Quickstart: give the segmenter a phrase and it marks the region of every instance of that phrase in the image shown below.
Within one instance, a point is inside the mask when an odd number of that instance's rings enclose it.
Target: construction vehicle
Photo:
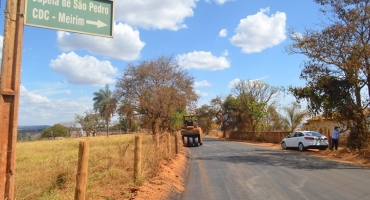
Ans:
[[[184,124],[182,128],[181,129],[182,140],[185,147],[197,147],[198,145],[202,145],[202,130],[198,123],[199,118],[198,115],[185,115],[184,117],[183,115],[183,120]]]

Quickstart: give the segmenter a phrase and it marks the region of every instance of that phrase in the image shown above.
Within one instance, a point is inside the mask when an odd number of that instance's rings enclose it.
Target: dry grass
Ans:
[[[28,200],[32,199],[45,200],[54,200],[74,199],[79,141],[84,140],[90,140],[88,180],[86,191],[86,199],[128,199],[144,181],[155,176],[159,172],[161,161],[171,159],[174,155],[174,140],[172,137],[172,154],[167,154],[167,134],[160,138],[160,148],[156,148],[151,135],[143,135],[142,163],[142,170],[143,174],[142,179],[135,181],[133,177],[134,169],[134,149],[135,145],[134,140],[135,135],[116,135],[107,137],[103,136],[91,138],[78,138],[58,140],[40,141],[20,143],[17,144],[16,174],[15,181],[15,196],[17,200]]]

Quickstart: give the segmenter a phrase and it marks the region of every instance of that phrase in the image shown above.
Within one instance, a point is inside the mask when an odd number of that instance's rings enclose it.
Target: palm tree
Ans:
[[[290,105],[292,106],[284,107],[283,109],[285,112],[287,116],[286,117],[282,117],[282,120],[288,125],[291,130],[289,131],[293,132],[296,127],[300,124],[307,115],[308,114],[306,110],[301,111],[298,103],[295,102]]]
[[[95,112],[99,112],[101,116],[105,119],[107,127],[107,138],[109,135],[109,124],[110,120],[114,113],[116,109],[116,101],[113,97],[112,92],[109,88],[108,84],[107,83],[104,89],[100,89],[99,92],[95,92],[93,93],[94,97],[93,99],[94,103],[94,108]]]

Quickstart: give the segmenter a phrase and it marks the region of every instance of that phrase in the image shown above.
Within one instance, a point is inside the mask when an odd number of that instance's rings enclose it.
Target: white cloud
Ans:
[[[22,84],[20,87],[20,94],[22,101],[22,103],[27,104],[48,104],[52,102],[47,98],[43,96],[38,95],[27,91],[25,87]]]
[[[303,34],[302,34],[298,32],[295,32],[291,34],[291,37],[297,39],[303,39]]]
[[[215,3],[221,5],[229,1],[233,1],[231,0],[204,0],[209,3],[212,1],[217,2]]]
[[[228,85],[228,88],[232,89],[233,88],[234,88],[236,84],[238,84],[241,80],[238,78],[234,78],[236,79],[231,80]]]
[[[214,71],[217,70],[222,70],[230,67],[230,63],[227,59],[227,58],[222,56],[220,57],[213,56],[210,52],[199,51],[195,51],[186,54],[178,55],[177,57],[177,61],[179,65],[185,69],[197,69]]]
[[[207,97],[208,95],[208,93],[199,91],[200,90],[195,90],[195,92],[198,96],[203,97]]]
[[[206,80],[204,80],[199,82],[194,82],[194,86],[195,88],[200,87],[209,87],[213,85]]]
[[[89,100],[83,98],[76,100],[52,100],[44,96],[39,95],[27,90],[22,84],[20,87],[20,95],[19,118],[19,125],[51,125],[62,122],[73,121],[75,114],[84,114],[82,113],[90,108],[86,105]],[[42,121],[42,124],[39,123]]]
[[[34,84],[41,88],[39,89],[35,89],[34,88],[33,93],[36,93],[42,96],[58,95],[71,94],[72,94],[72,91],[64,89],[65,85],[66,87],[65,83],[58,82],[58,83],[43,82],[39,82]]]
[[[268,78],[271,77],[267,75],[265,76],[264,76],[260,78],[256,79],[259,80],[263,80]]]
[[[139,31],[134,29],[127,24],[117,23],[114,28],[114,38],[106,38],[95,36],[79,34],[72,34],[67,32],[59,31],[58,32],[57,42],[60,50],[65,51],[80,50],[85,49],[93,54],[102,55],[107,57],[130,61],[138,59],[140,56],[140,52],[145,45],[145,43],[140,40]]]
[[[282,12],[278,12],[270,17],[265,14],[269,12],[269,8],[261,9],[257,14],[249,16],[241,20],[238,26],[235,30],[236,33],[230,40],[233,45],[237,46],[242,48],[242,52],[249,53],[260,52],[266,48],[271,47],[277,45],[286,39],[285,31],[286,23],[286,15]]]
[[[229,54],[227,49],[226,49],[222,52],[222,56],[227,57]]]
[[[259,82],[264,79],[266,79],[270,76],[266,76],[256,79],[250,79],[244,80],[243,79],[244,83],[249,84],[255,82]],[[233,79],[233,80],[229,82],[228,87],[229,88],[231,89],[235,87],[235,85],[241,82],[242,80],[238,78],[237,78]]]
[[[222,29],[219,33],[219,37],[226,37],[227,35],[227,30],[226,29]]]
[[[64,75],[69,83],[79,85],[84,85],[103,86],[106,84],[114,83],[115,81],[114,75],[117,75],[118,69],[112,66],[109,61],[100,61],[94,57],[90,56],[81,57],[72,51],[73,52],[68,53],[64,53],[60,55],[54,60],[50,60],[50,65],[53,71],[60,74]]]
[[[196,2],[199,0],[163,0],[159,1],[147,0],[128,0],[124,1],[123,0],[119,1],[115,1],[115,5],[116,9],[115,14],[115,20],[119,21],[123,21],[129,25],[136,26],[148,29],[152,28],[155,29],[163,29],[176,30],[187,27],[184,23],[184,19],[187,17],[192,17],[194,13],[192,9],[196,7]]]

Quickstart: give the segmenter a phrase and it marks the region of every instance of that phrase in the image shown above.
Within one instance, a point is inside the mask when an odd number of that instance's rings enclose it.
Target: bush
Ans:
[[[64,126],[60,124],[56,124],[51,127],[44,130],[43,131],[41,135],[42,138],[47,138],[54,137],[52,138],[61,137],[69,137],[69,131],[68,127]]]

